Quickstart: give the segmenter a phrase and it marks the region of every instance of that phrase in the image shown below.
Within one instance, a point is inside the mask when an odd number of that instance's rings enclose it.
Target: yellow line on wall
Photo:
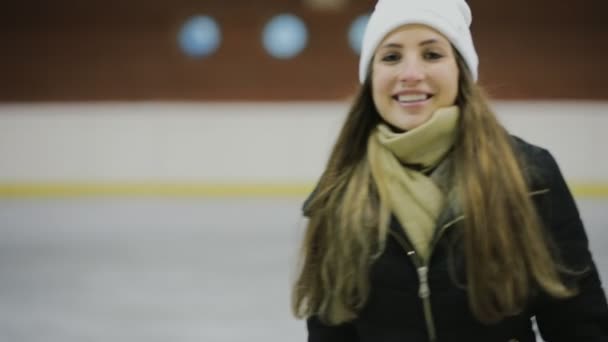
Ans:
[[[205,184],[195,183],[191,184],[181,183],[170,184],[164,183],[143,183],[139,184],[123,183],[40,183],[36,184],[0,184],[0,198],[31,198],[72,197],[194,197],[298,197],[306,196],[314,186],[307,184]]]
[[[575,197],[582,198],[608,198],[608,183],[571,183],[569,185]]]
[[[200,197],[223,198],[254,197],[304,197],[310,193],[314,187],[313,183],[258,184],[247,184],[227,183],[223,184],[203,183],[0,183],[0,198],[55,198],[78,197]],[[608,198],[608,183],[570,183],[570,187],[576,198]]]

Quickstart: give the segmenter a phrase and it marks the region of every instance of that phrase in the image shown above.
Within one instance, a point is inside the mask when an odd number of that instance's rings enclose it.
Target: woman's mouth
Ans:
[[[420,104],[424,103],[432,97],[432,95],[430,94],[404,94],[402,95],[394,95],[393,98],[394,99],[402,105],[413,105]]]

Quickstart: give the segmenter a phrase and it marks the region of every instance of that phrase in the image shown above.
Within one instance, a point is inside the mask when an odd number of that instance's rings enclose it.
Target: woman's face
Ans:
[[[377,110],[384,121],[400,132],[410,130],[427,121],[437,109],[453,105],[458,94],[459,71],[454,52],[450,43],[443,35],[428,26],[415,24],[416,25],[405,25],[389,33],[379,45],[373,57],[372,64],[372,96]]]

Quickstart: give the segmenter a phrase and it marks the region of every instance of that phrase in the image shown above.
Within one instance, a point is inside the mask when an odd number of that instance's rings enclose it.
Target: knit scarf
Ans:
[[[384,123],[379,124],[372,133],[368,142],[368,158],[373,179],[378,189],[381,202],[396,216],[416,251],[424,260],[428,259],[430,251],[430,244],[434,234],[436,223],[444,204],[444,194],[428,175],[442,160],[453,146],[456,136],[459,113],[457,105],[436,110],[428,121],[412,130],[402,133],[395,133]]]

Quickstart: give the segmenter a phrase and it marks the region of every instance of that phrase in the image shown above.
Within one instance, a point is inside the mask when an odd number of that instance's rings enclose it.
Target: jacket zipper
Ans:
[[[389,231],[395,238],[411,259],[417,269],[417,273],[419,281],[419,289],[418,294],[422,301],[424,315],[429,338],[429,342],[435,342],[437,338],[435,325],[432,312],[430,297],[431,293],[428,281],[429,262],[435,247],[443,234],[448,228],[464,218],[464,216],[460,216],[455,219],[442,226],[431,243],[431,247],[428,260],[424,260],[419,256],[411,245],[406,239],[390,230]]]

